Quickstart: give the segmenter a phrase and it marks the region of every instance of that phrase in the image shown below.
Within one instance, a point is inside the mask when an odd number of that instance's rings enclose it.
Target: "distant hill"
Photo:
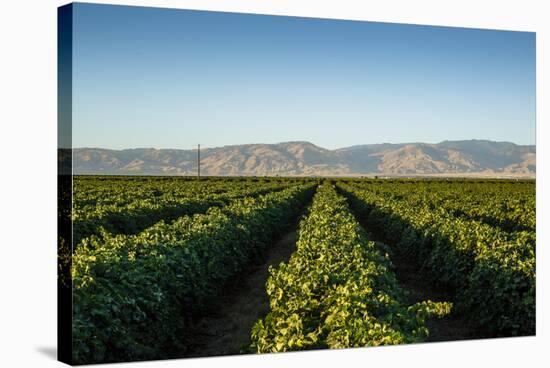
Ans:
[[[287,142],[275,144],[252,144],[227,146],[215,148],[201,149],[201,174],[205,175],[308,176],[404,175],[408,176],[425,175],[534,177],[536,171],[535,146],[483,140],[466,140],[462,141],[445,141],[437,144],[417,143],[361,145],[333,150],[325,149],[308,142]],[[156,175],[195,175],[197,171],[197,150],[189,150],[140,148],[136,149],[114,150],[95,148],[76,148],[73,152],[74,173],[79,174]]]

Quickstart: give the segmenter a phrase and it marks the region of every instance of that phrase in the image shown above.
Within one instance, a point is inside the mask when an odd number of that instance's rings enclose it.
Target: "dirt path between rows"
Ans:
[[[287,261],[295,248],[297,234],[295,225],[292,230],[276,243],[267,249],[264,263],[251,266],[249,270],[232,280],[223,292],[218,308],[207,316],[198,321],[191,351],[184,357],[201,357],[239,354],[242,348],[250,344],[250,331],[256,321],[266,315],[269,310],[269,300],[265,290],[265,284],[269,274],[268,269],[270,265],[277,266],[280,262]]]
[[[408,303],[413,304],[425,300],[431,300],[437,302],[453,302],[454,294],[449,290],[435,285],[420,269],[414,261],[401,254],[392,244],[384,243],[383,238],[381,235],[369,228],[365,221],[361,221],[363,227],[367,230],[370,239],[381,245],[384,244],[392,250],[391,259],[394,266],[394,270],[400,286],[406,293]],[[477,339],[490,337],[487,333],[476,328],[470,320],[466,316],[459,313],[453,308],[450,314],[442,318],[431,318],[426,321],[426,326],[429,332],[428,342],[438,342]]]
[[[391,259],[394,266],[394,270],[400,286],[407,293],[407,303],[412,304],[426,300],[431,300],[437,302],[452,302],[454,298],[453,293],[441,287],[435,286],[419,269],[412,260],[408,259],[397,252],[390,246],[393,251]],[[480,331],[464,316],[452,310],[451,314],[441,318],[434,318],[426,320],[426,326],[429,332],[428,342],[457,341],[455,340],[477,339],[486,337],[484,332]],[[371,239],[377,238],[371,234]]]

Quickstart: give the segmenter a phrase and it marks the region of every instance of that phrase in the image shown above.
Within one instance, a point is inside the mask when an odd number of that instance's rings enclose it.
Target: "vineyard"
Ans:
[[[73,357],[76,364],[244,353],[258,353],[387,345],[470,338],[535,335],[535,181],[488,180],[332,179],[256,177],[211,178],[85,176],[75,177],[72,212],[73,254],[71,267],[73,308],[72,315]],[[464,335],[448,327],[451,322],[470,328]],[[407,268],[419,282],[405,282],[403,267]],[[226,339],[237,345],[224,346]],[[447,337],[437,339],[443,329]]]

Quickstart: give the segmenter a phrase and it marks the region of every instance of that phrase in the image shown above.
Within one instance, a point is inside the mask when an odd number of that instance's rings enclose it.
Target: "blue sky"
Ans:
[[[486,139],[526,144],[535,144],[535,34],[531,33],[288,17],[88,4],[77,4],[74,9],[73,52],[73,146],[78,147],[130,148],[143,147],[188,149],[199,143],[206,147],[252,143],[274,143],[286,141],[305,140],[329,149],[369,143],[438,142],[443,140]]]

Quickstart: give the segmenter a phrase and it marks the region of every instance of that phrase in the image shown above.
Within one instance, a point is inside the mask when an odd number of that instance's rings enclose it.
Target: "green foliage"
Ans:
[[[253,326],[250,352],[265,352],[384,345],[424,341],[428,335],[426,319],[450,314],[451,304],[427,301],[408,306],[392,270],[390,258],[392,250],[373,243],[350,212],[346,198],[354,210],[401,252],[416,260],[436,281],[452,288],[456,295],[456,307],[497,335],[529,335],[535,332],[535,203],[533,182],[483,181],[361,180],[334,180],[336,188],[328,184],[320,186],[307,215],[301,220],[297,248],[289,261],[271,269],[266,289],[270,302],[270,312]],[[317,180],[260,178],[211,178],[199,180],[169,177],[76,177],[72,215],[75,246],[71,274],[73,289],[73,343],[75,364],[150,359],[184,355],[192,341],[196,320],[213,308],[227,280],[261,258],[266,246],[272,243],[302,211],[313,195]],[[70,265],[71,243],[66,241],[60,249],[69,251],[60,265]]]
[[[73,345],[75,363],[87,363],[162,358],[176,351],[180,354],[184,353],[191,338],[189,332],[195,318],[213,305],[227,279],[260,257],[265,247],[284,232],[290,221],[298,215],[313,193],[314,184],[303,184],[254,198],[246,197],[221,208],[213,207],[204,214],[182,217],[170,224],[160,222],[136,235],[111,235],[107,233],[101,238],[93,238],[79,247],[73,258],[72,276],[73,280]]]
[[[258,181],[251,179],[238,180],[234,179],[218,180],[214,179],[192,180],[188,178],[168,177],[74,177],[74,204],[72,213],[73,225],[73,244],[77,245],[85,238],[107,232],[114,234],[136,234],[159,221],[170,222],[182,216],[205,212],[211,207],[221,207],[237,199],[248,197],[254,197],[274,191],[284,189],[296,184],[298,180]]]
[[[266,287],[270,300],[270,311],[264,319],[257,322],[251,332],[252,338],[251,350],[255,352],[273,352],[322,348],[338,348],[397,344],[421,341],[427,337],[428,332],[424,324],[426,318],[430,316],[441,316],[450,312],[450,303],[423,302],[412,306],[403,304],[404,296],[391,269],[390,259],[378,250],[374,242],[368,240],[363,230],[350,212],[345,199],[338,195],[332,186],[325,184],[318,189],[308,215],[301,221],[297,249],[288,263],[281,263],[278,268],[271,268]]]
[[[386,182],[379,184],[353,183],[340,183],[339,187],[349,199],[356,211],[403,252],[407,253],[428,271],[436,281],[447,285],[455,290],[458,308],[463,310],[482,327],[499,335],[532,335],[535,331],[535,237],[534,183],[528,182],[513,184],[513,182],[474,183],[454,182],[417,182],[412,186],[406,181],[402,183]]]

